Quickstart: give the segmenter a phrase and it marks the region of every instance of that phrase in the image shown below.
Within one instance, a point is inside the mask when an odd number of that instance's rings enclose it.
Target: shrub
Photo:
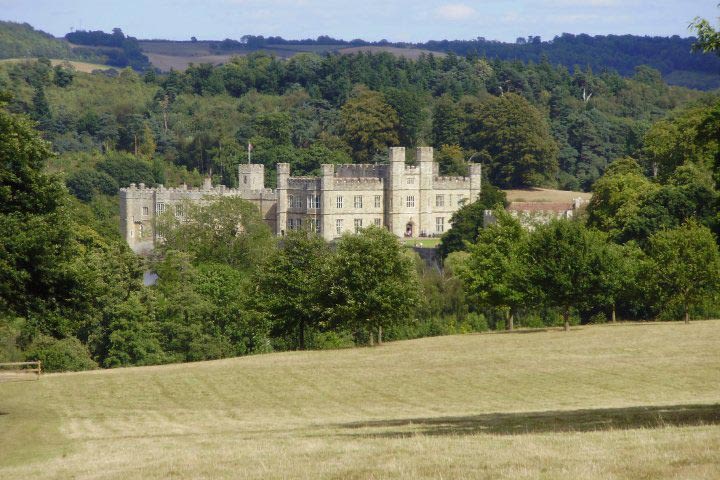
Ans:
[[[351,333],[344,331],[329,331],[327,332],[318,332],[311,336],[308,343],[308,347],[311,349],[325,350],[347,348],[355,346]]]
[[[105,172],[87,169],[75,172],[69,175],[66,181],[67,187],[74,196],[83,201],[88,202],[97,194],[115,195],[119,187],[117,181]]]
[[[115,152],[111,152],[106,155],[106,158],[97,165],[98,170],[108,174],[116,180],[121,187],[126,187],[133,183],[144,183],[152,187],[156,182],[156,176],[151,163],[136,158],[129,154]]]
[[[25,353],[25,357],[27,361],[41,361],[43,370],[47,372],[77,371],[93,369],[98,367],[97,363],[92,359],[86,346],[81,343],[76,337],[68,337],[60,340],[44,335],[40,335],[34,340]]]

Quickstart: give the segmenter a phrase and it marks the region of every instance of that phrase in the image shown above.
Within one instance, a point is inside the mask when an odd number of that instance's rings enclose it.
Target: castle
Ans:
[[[161,185],[155,189],[133,184],[120,190],[120,225],[122,235],[135,252],[151,250],[158,239],[154,230],[155,216],[168,210],[179,216],[183,215],[184,201],[199,202],[222,196],[240,197],[256,205],[273,232],[280,236],[289,230],[305,228],[315,231],[328,241],[338,238],[346,232],[355,232],[371,225],[385,227],[399,237],[422,237],[439,235],[449,229],[451,216],[462,205],[476,200],[481,190],[481,164],[470,164],[470,177],[448,177],[439,175],[439,166],[433,159],[432,147],[417,147],[415,165],[405,165],[405,147],[389,148],[389,162],[385,164],[322,165],[320,177],[290,176],[289,163],[277,163],[277,188],[273,190],[264,187],[264,165],[243,163],[239,167],[239,187],[231,189],[224,186],[213,186],[208,178],[202,188],[166,188]]]

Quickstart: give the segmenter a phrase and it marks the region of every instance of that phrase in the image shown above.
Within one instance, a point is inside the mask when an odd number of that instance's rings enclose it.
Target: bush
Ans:
[[[41,361],[43,370],[47,372],[77,371],[93,369],[98,367],[97,363],[92,359],[86,346],[81,343],[76,337],[68,337],[60,340],[44,335],[40,335],[34,340],[25,353],[25,357],[27,361]]]
[[[483,332],[489,330],[488,323],[486,317],[481,313],[472,312],[468,313],[466,318],[461,325],[461,333],[479,332]]]
[[[69,175],[66,180],[66,184],[71,193],[80,200],[87,202],[91,201],[94,196],[98,194],[114,195],[117,194],[119,187],[117,181],[107,173],[94,170],[85,169],[75,172]]]
[[[98,170],[106,173],[116,180],[120,187],[126,187],[133,183],[144,183],[149,186],[153,185],[157,182],[155,173],[153,169],[153,165],[148,162],[135,158],[133,155],[116,152],[111,152],[106,155],[106,158],[97,165]]]
[[[355,346],[352,336],[349,332],[343,331],[330,331],[326,332],[318,332],[311,336],[308,342],[308,348],[320,350],[325,350],[347,348]]]

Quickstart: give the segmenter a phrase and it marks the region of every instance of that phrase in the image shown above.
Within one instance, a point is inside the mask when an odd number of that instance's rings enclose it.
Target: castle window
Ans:
[[[337,219],[336,222],[336,232],[338,235],[342,234],[343,228],[343,223],[344,223],[342,219]]]
[[[183,216],[183,205],[181,204],[176,204],[175,207],[175,215],[178,216]]]
[[[310,219],[308,219],[308,227],[309,231],[314,232],[320,231],[318,229],[318,223],[316,219],[312,218]]]
[[[288,204],[291,208],[295,206],[294,203],[294,197],[293,195],[289,195],[288,198]]]
[[[381,226],[382,222],[383,221],[379,218],[375,218],[374,221],[374,225],[377,226]]]
[[[294,230],[295,228],[295,222],[292,218],[288,220],[288,224],[289,230]]]
[[[147,206],[143,206],[145,207],[142,207],[142,215],[147,216],[149,213],[149,208]]]
[[[319,209],[320,207],[320,195],[308,195],[307,200],[307,208],[310,209]]]
[[[379,195],[375,195],[374,200],[374,206],[377,208],[381,207],[381,196]]]
[[[407,196],[406,199],[406,207],[415,207],[415,197],[413,196]]]
[[[355,233],[357,233],[362,229],[363,225],[362,219],[354,219],[354,227]]]
[[[445,202],[444,201],[444,195],[436,195],[436,207],[443,207]]]
[[[444,231],[444,217],[436,217],[436,233],[443,233]]]
[[[343,207],[344,201],[344,197],[340,196],[337,196],[336,199],[336,208],[338,209],[342,209]]]
[[[162,202],[158,202],[157,204],[156,202],[156,213],[161,213],[165,212],[166,208],[166,205],[163,203]]]
[[[414,183],[415,178],[409,176],[408,178],[407,176],[406,183],[409,185],[414,185],[415,181]]]
[[[296,225],[297,229],[300,229],[302,226],[302,220],[303,219],[300,218],[296,219]]]
[[[301,198],[302,197],[299,196],[295,197],[293,207],[297,208],[301,208],[302,206]]]
[[[243,178],[243,183],[246,184],[248,183],[248,179],[247,175],[244,175]]]
[[[363,197],[361,196],[354,196],[354,207],[357,208],[362,208],[363,206]]]

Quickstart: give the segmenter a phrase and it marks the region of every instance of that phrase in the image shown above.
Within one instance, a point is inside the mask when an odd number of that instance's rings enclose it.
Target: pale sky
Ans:
[[[544,41],[562,33],[669,35],[689,36],[688,24],[697,16],[705,17],[717,25],[720,10],[717,6],[718,0],[524,0],[447,1],[407,0],[395,1],[369,0],[351,1],[301,0],[0,0],[0,19],[27,23],[60,37],[73,29],[110,31],[114,27],[121,27],[126,34],[141,38],[157,38],[187,40],[193,35],[200,39],[238,39],[245,34],[262,35],[278,35],[288,39],[315,38],[321,34],[349,40],[360,37],[367,40],[422,41],[433,39],[471,39],[481,36],[489,39],[513,41],[519,36],[541,35]]]

